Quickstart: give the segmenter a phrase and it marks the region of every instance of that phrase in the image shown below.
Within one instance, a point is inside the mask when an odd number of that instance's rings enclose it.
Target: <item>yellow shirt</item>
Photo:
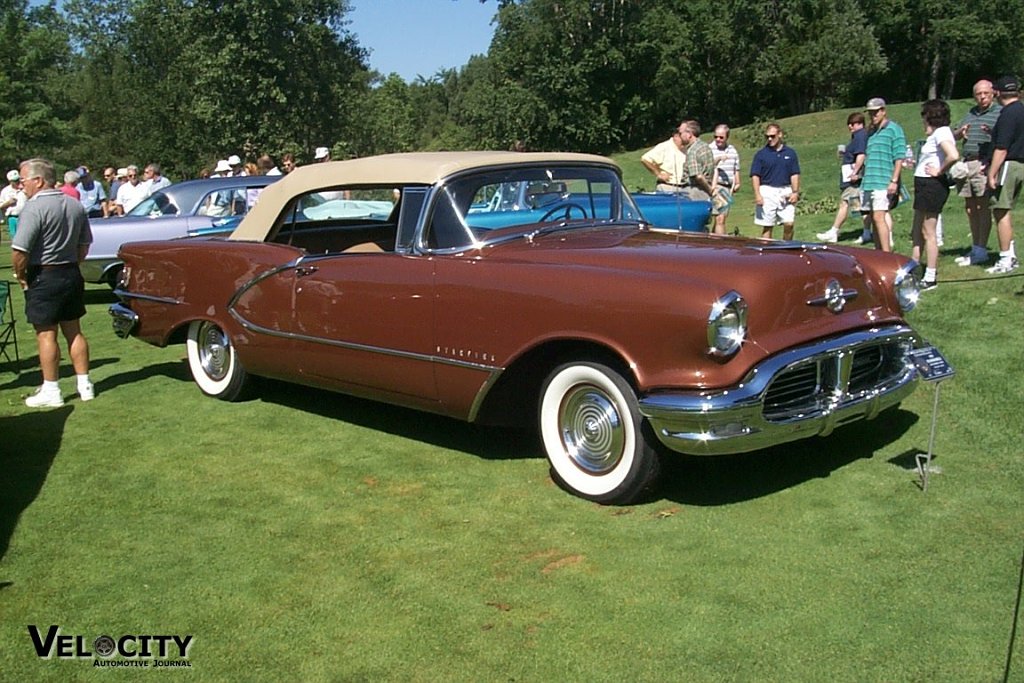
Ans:
[[[659,169],[669,174],[668,183],[678,185],[685,184],[687,180],[685,170],[686,154],[676,146],[674,139],[670,138],[654,147],[641,156],[641,160],[655,164]],[[659,178],[657,182],[666,182]]]

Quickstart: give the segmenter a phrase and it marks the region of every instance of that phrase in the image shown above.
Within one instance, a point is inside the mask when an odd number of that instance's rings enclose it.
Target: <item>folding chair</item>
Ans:
[[[17,342],[16,327],[10,286],[10,282],[0,279],[0,357],[13,364],[15,373],[19,373],[20,357]],[[8,348],[13,346],[14,358],[12,359]]]

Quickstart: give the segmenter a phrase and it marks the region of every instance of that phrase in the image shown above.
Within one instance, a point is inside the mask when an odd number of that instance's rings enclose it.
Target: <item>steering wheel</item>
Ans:
[[[539,222],[545,222],[550,220],[560,212],[565,220],[571,220],[573,209],[578,210],[582,219],[587,219],[587,214],[586,209],[582,206],[576,203],[570,202],[565,202],[557,205],[550,209],[541,217]]]

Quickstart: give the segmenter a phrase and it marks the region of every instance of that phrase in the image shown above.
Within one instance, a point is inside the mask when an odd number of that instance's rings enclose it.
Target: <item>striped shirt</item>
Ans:
[[[740,158],[737,150],[732,144],[728,144],[724,149],[720,149],[717,144],[712,143],[710,147],[714,157],[718,176],[716,181],[718,185],[731,189],[733,186],[734,180],[738,177],[740,168]]]
[[[969,125],[968,133],[963,145],[962,152],[965,159],[973,159],[990,160],[992,155],[991,133],[1002,109],[1002,105],[994,103],[982,113],[977,106],[971,108],[967,114],[957,123],[955,129],[960,129],[965,125]]]
[[[889,120],[879,129],[871,133],[868,138],[865,163],[863,168],[864,174],[861,187],[863,191],[885,190],[893,178],[895,162],[904,158],[907,143],[904,132],[900,126],[893,121]]]

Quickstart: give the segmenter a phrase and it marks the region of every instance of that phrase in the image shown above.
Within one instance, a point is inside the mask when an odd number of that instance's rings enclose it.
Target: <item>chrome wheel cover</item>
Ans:
[[[214,324],[206,322],[201,325],[197,337],[197,345],[200,364],[204,372],[211,380],[220,381],[226,377],[230,368],[230,351],[229,342],[224,332]]]
[[[576,466],[588,473],[600,475],[613,470],[621,460],[627,436],[622,417],[614,401],[604,391],[592,385],[580,385],[567,392],[560,405],[558,417],[560,438],[565,452]]]

